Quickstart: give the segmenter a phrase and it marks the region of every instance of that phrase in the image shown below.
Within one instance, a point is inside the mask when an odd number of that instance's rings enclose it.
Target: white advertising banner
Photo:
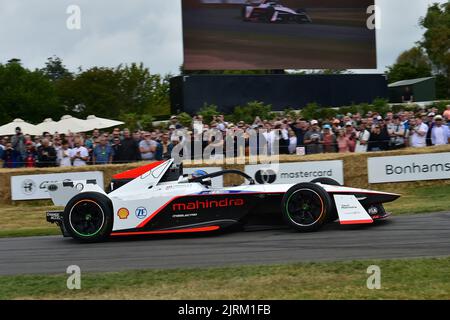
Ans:
[[[82,180],[96,180],[96,183],[103,189],[104,185],[103,172],[96,171],[94,172],[87,172],[65,173],[51,174],[33,175],[15,176],[11,177],[11,188],[12,200],[16,201],[19,200],[33,200],[50,199],[47,189],[47,185],[56,182],[68,182]]]
[[[400,156],[369,158],[368,161],[368,168],[369,182],[374,184],[379,183],[417,181],[429,180],[450,179],[450,153],[435,153],[433,154],[427,154]]]
[[[318,178],[330,178],[335,180],[341,184],[344,184],[343,160],[338,160],[336,161],[321,161],[309,162],[287,163],[283,163],[268,165],[261,164],[257,165],[247,165],[245,168],[245,172],[256,180],[257,183],[262,184],[294,184],[304,182],[309,182]]]
[[[200,168],[183,168],[183,174],[191,174],[199,170],[205,171],[208,175],[209,174],[224,170],[220,167],[204,167]],[[223,180],[223,176],[221,176],[212,179],[212,187],[215,188],[222,188],[224,184]]]

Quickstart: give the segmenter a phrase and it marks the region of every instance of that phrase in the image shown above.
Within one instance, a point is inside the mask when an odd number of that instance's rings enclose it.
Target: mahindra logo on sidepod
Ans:
[[[242,199],[225,199],[221,200],[211,200],[199,201],[199,200],[191,202],[183,203],[177,203],[172,205],[172,211],[180,211],[193,210],[204,209],[217,208],[234,207],[243,206],[246,202]]]

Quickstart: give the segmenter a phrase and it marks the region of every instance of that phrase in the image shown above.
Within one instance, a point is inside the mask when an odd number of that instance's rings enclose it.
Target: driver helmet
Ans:
[[[193,178],[196,178],[207,175],[208,173],[206,171],[202,170],[197,170],[193,172],[192,175]]]

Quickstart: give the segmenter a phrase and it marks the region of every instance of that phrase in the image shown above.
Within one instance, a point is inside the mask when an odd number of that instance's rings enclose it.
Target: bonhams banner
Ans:
[[[418,181],[431,180],[450,179],[450,153],[435,153],[431,154],[427,154],[399,156],[368,158],[368,165],[369,183],[380,183],[397,182]]]

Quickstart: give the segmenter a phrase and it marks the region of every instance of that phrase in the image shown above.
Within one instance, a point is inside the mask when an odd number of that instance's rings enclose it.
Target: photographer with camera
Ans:
[[[311,154],[316,154],[323,153],[323,135],[320,129],[319,124],[317,120],[312,120],[311,122],[311,126],[310,130],[306,133],[304,139],[304,143],[306,146],[306,152],[308,155]]]

